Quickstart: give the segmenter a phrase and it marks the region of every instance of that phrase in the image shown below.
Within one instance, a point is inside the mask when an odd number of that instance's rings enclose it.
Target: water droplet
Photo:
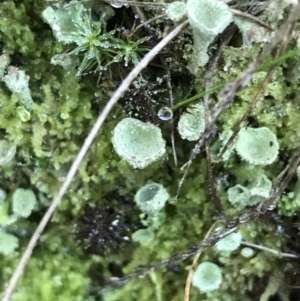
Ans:
[[[158,112],[157,116],[158,116],[161,120],[166,121],[170,120],[172,118],[173,114],[172,110],[168,107],[162,107]]]

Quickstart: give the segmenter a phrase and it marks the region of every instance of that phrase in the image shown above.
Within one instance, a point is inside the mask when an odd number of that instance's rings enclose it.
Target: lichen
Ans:
[[[231,252],[235,250],[240,246],[242,239],[242,234],[239,232],[235,232],[237,233],[232,233],[230,234],[226,237],[219,241],[216,245],[216,249],[219,251]]]
[[[254,165],[265,165],[273,163],[277,158],[279,146],[277,141],[277,137],[269,129],[265,127],[259,128],[244,128],[239,132],[235,146],[236,151],[241,157],[241,158]]]
[[[186,6],[184,2],[176,1],[175,1],[171,3],[167,6],[166,13],[170,19],[174,22],[179,22],[183,20],[186,16]]]
[[[165,151],[165,142],[162,136],[160,129],[154,125],[150,123],[144,123],[137,119],[131,118],[126,118],[119,122],[115,128],[113,132],[112,142],[117,153],[123,158],[132,166],[135,168],[145,168],[146,166],[159,159],[164,155]]]
[[[4,255],[8,255],[12,254],[14,250],[18,247],[18,239],[14,235],[0,231],[0,253]]]
[[[209,262],[201,262],[203,263],[199,264],[195,271],[193,276],[192,281],[193,286],[196,286],[200,291],[205,292],[216,290],[220,287],[222,280],[222,274],[221,270],[216,264]]]
[[[197,44],[203,37],[195,33],[199,17],[194,17],[189,7],[189,19],[193,27],[188,27],[167,46],[161,56],[165,64],[161,69],[160,60],[154,59],[113,110],[84,159],[70,187],[46,228],[13,295],[12,300],[92,300],[101,298],[107,301],[182,300],[188,270],[192,261],[191,257],[179,262],[170,261],[167,266],[142,277],[136,277],[122,286],[110,286],[107,280],[112,282],[159,261],[167,262],[173,255],[188,250],[203,239],[214,221],[220,218],[215,207],[208,180],[206,151],[201,147],[191,164],[186,164],[196,145],[181,139],[176,130],[178,120],[187,113],[183,109],[173,110],[168,97],[173,96],[174,105],[204,91],[207,69],[198,65],[210,62],[218,46],[223,44],[215,30],[212,43]],[[131,9],[115,9],[116,15],[107,22],[107,31],[120,47],[121,53],[101,62],[103,66],[112,61],[110,72],[97,73],[97,62],[85,76],[78,77],[79,67],[88,51],[77,49],[77,42],[65,44],[58,40],[49,24],[44,22],[42,14],[49,4],[44,1],[25,0],[21,1],[4,1],[0,6],[0,29],[1,39],[0,76],[5,78],[13,67],[16,79],[21,78],[32,100],[30,107],[22,103],[21,94],[11,91],[4,81],[0,81],[0,127],[3,141],[13,147],[13,154],[6,164],[1,165],[0,190],[0,234],[9,240],[0,239],[4,251],[1,255],[0,267],[3,290],[31,236],[65,178],[72,163],[94,122],[115,89],[148,47],[154,47],[174,24],[167,18],[156,19],[148,24],[155,34],[149,38],[142,27],[137,28],[141,18],[135,18]],[[261,165],[243,159],[236,146],[241,134],[220,160],[215,160],[244,115],[268,72],[265,68],[254,74],[248,86],[238,92],[231,104],[224,109],[215,127],[215,135],[205,137],[211,146],[213,183],[225,213],[231,221],[270,196],[271,188],[277,176],[285,167],[300,140],[299,105],[299,56],[295,55],[276,67],[271,80],[260,97],[247,122],[245,132],[267,127],[280,146],[273,157],[273,164]],[[236,249],[231,253],[218,251],[212,248],[201,253],[200,262],[211,262],[222,268],[223,281],[216,290],[204,293],[192,286],[189,300],[251,301],[261,298],[273,271],[280,270],[286,279],[293,279],[288,272],[298,268],[297,262],[288,262],[261,250]],[[239,227],[244,240],[278,251],[299,253],[296,228],[300,204],[298,178],[291,175],[292,180],[278,201],[277,208],[272,207],[259,219]],[[269,36],[250,35],[260,25],[249,22],[242,36],[237,32],[223,50],[215,67],[212,82],[213,86],[231,82],[260,54]],[[135,169],[115,152],[111,139],[118,124],[136,112],[140,123],[150,125],[159,134],[145,144],[144,151],[154,151],[149,145],[160,145],[154,148],[160,155],[143,169]],[[137,207],[134,197],[137,191],[149,183],[160,183],[171,196],[155,214]],[[91,234],[89,242],[93,250],[104,245],[103,238],[122,240],[122,226],[129,224],[126,235],[129,241],[114,253],[111,247],[91,255],[84,244],[78,246],[76,232],[81,218],[85,220],[81,225],[81,234]],[[13,196],[20,188],[35,194],[36,201],[27,214],[15,215]],[[285,0],[283,7],[278,1],[275,12],[262,11],[257,17],[276,29],[291,8]],[[93,1],[81,3],[87,20],[98,24],[104,7]],[[210,96],[208,108],[208,121],[222,95],[214,92]],[[108,218],[112,212],[124,213],[125,223],[117,218],[108,221],[105,233],[99,231],[104,229],[102,213]],[[51,3],[53,11],[60,12],[67,7],[77,7],[71,3]],[[142,7],[148,20],[158,15],[158,8]],[[298,50],[297,24],[292,42],[288,46],[290,50]],[[162,115],[166,122],[156,117],[160,108],[167,108]],[[217,30],[221,34],[232,17],[231,13],[229,19]],[[85,212],[85,208],[90,205],[100,211]],[[137,146],[139,159],[144,162],[145,156]],[[131,52],[129,45],[145,50]],[[179,190],[178,185],[185,170],[186,174]],[[166,82],[166,78],[170,79],[172,92]],[[173,153],[177,154],[177,167],[174,162]],[[196,51],[201,51],[201,58],[195,57]]]
[[[15,190],[12,196],[12,208],[14,213],[18,216],[27,218],[30,215],[36,204],[36,197],[33,192],[32,190],[27,190],[19,188]]]
[[[207,53],[208,47],[217,35],[223,31],[232,21],[232,15],[227,5],[224,3],[216,1],[204,0],[188,0],[187,3],[187,14],[190,25],[193,31],[194,43],[194,59],[199,66],[204,66],[208,61],[209,57]]]
[[[188,107],[186,112],[183,113],[180,117],[178,124],[178,132],[179,132],[182,139],[185,139],[190,141],[194,141],[198,140],[205,129],[205,114],[204,105],[201,103],[196,103],[198,104],[193,104]]]
[[[164,187],[160,184],[154,183],[150,183],[140,188],[137,192],[135,196],[135,201],[137,205],[140,209],[143,212],[147,214],[156,214],[164,207],[166,202],[169,198],[170,196],[169,194]]]

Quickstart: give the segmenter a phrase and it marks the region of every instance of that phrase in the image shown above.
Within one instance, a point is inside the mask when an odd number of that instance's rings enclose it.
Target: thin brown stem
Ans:
[[[250,14],[244,13],[238,10],[234,9],[230,9],[233,15],[247,19],[248,19],[261,26],[267,29],[272,32],[274,31],[272,27],[271,27],[267,24],[256,17]]]
[[[184,301],[189,301],[190,289],[192,278],[192,277],[198,261],[202,253],[202,249],[200,248],[197,253],[196,253],[193,261],[191,266],[190,267],[188,275],[186,282],[185,289]],[[213,224],[209,229],[204,238],[205,239],[207,239],[215,228],[216,224],[220,221],[217,221],[213,223]]]

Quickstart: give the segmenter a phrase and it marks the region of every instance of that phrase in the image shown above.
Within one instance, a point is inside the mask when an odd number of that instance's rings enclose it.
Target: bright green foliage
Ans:
[[[219,251],[231,252],[237,249],[240,245],[242,240],[242,236],[240,232],[239,231],[230,234],[221,240],[216,244],[216,249]]]
[[[27,218],[30,215],[36,204],[36,199],[35,195],[32,190],[31,190],[19,188],[14,191],[12,198],[13,206],[12,208],[14,213],[19,216]]]
[[[47,253],[39,254],[38,258],[32,258],[28,264],[27,275],[21,279],[17,289],[12,298],[11,301],[36,300],[51,301],[55,300],[60,301],[67,301],[71,300],[78,301],[92,301],[92,298],[87,297],[87,292],[89,281],[87,277],[85,276],[88,265],[81,263],[80,259],[72,256],[64,252],[52,253],[49,250]]]
[[[71,56],[75,56],[83,54],[83,58],[79,70],[80,74],[95,67],[94,71],[99,71],[106,70],[108,65],[115,62],[120,62],[124,59],[126,67],[131,62],[136,65],[139,60],[139,53],[148,50],[140,45],[144,40],[133,41],[127,35],[125,40],[115,36],[116,31],[106,32],[106,21],[115,14],[109,6],[103,6],[102,15],[98,21],[92,20],[91,11],[84,8],[83,4],[79,4],[71,5],[63,9],[53,10],[52,7],[47,7],[43,12],[43,19],[50,25],[57,40],[66,44],[78,44],[75,48],[67,54]],[[59,63],[65,67],[71,64],[64,57],[64,62]]]
[[[258,165],[265,165],[273,163],[276,159],[278,154],[279,145],[275,134],[265,127],[259,128],[242,128],[239,133],[237,139],[235,148],[238,154],[245,160],[251,164]]]
[[[274,295],[278,290],[280,286],[282,283],[283,278],[282,273],[279,273],[279,272],[272,275],[271,275],[267,286],[259,301],[268,301],[270,297]]]
[[[278,204],[278,209],[280,214],[287,216],[292,216],[300,207],[300,197],[299,193],[300,185],[299,183],[297,183],[295,189],[295,191],[291,192],[288,193],[282,196]]]
[[[147,214],[156,214],[164,207],[166,202],[169,198],[170,196],[166,189],[160,184],[155,183],[151,183],[144,186],[138,190],[135,196],[135,201],[137,205],[140,209],[143,212]]]
[[[4,200],[5,199],[1,200],[0,209],[0,224],[1,226],[5,226],[7,222],[9,219],[9,213],[8,215],[9,207],[9,203],[4,201]]]
[[[178,124],[178,130],[182,139],[186,139],[190,141],[194,141],[198,140],[205,129],[205,114],[204,107],[202,103],[197,103],[199,104],[193,104],[188,107],[186,112],[181,115]]]
[[[183,20],[186,16],[186,5],[184,2],[178,1],[177,1],[170,3],[167,7],[166,12],[167,16],[174,22],[179,22]]]
[[[12,160],[14,157],[16,153],[16,146],[11,142],[6,141],[8,140],[0,140],[0,166],[5,166],[9,164]]]
[[[215,290],[217,290],[220,286],[222,282],[222,272],[220,268],[215,264],[210,262],[202,262],[202,263],[198,265],[193,275],[192,280],[192,285],[197,287],[201,292],[207,292]]]
[[[300,206],[300,169],[298,166],[297,171],[297,176],[298,180],[295,185],[294,190],[286,194],[282,195],[282,196],[278,204],[279,213],[283,215],[291,216],[294,215],[297,210],[299,210]]]
[[[132,166],[135,168],[144,168],[148,165],[157,160],[163,156],[165,152],[165,141],[162,136],[160,129],[156,126],[150,123],[145,123],[139,120],[132,118],[125,118],[117,124],[113,132],[112,142],[117,153]]]
[[[18,247],[18,240],[14,235],[10,234],[7,233],[0,230],[0,254],[7,255],[8,255],[12,254],[14,250]]]

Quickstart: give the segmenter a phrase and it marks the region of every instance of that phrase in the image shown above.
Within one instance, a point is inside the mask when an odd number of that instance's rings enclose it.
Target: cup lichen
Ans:
[[[209,262],[202,262],[202,263],[198,265],[196,269],[192,278],[192,282],[193,286],[195,286],[202,292],[207,292],[217,290],[220,286],[222,282],[222,274],[221,270],[216,264]]]
[[[162,137],[160,128],[150,123],[145,123],[137,119],[131,118],[125,118],[119,122],[113,131],[112,142],[117,153],[133,167],[142,169],[163,156],[165,152],[165,141]]]
[[[14,157],[16,153],[16,145],[6,140],[2,139],[1,141],[0,139],[0,166],[5,166],[9,164],[12,160]]]
[[[272,163],[276,160],[279,150],[279,146],[276,135],[267,128],[265,127],[258,128],[242,128],[239,133],[237,137],[235,148],[237,152],[241,157],[244,160],[251,164],[256,165],[267,165]]]
[[[135,196],[135,201],[137,205],[140,209],[143,212],[147,214],[154,215],[158,213],[165,205],[166,201],[168,200],[170,196],[166,189],[160,184],[155,183],[151,183],[144,186],[138,190]]]

